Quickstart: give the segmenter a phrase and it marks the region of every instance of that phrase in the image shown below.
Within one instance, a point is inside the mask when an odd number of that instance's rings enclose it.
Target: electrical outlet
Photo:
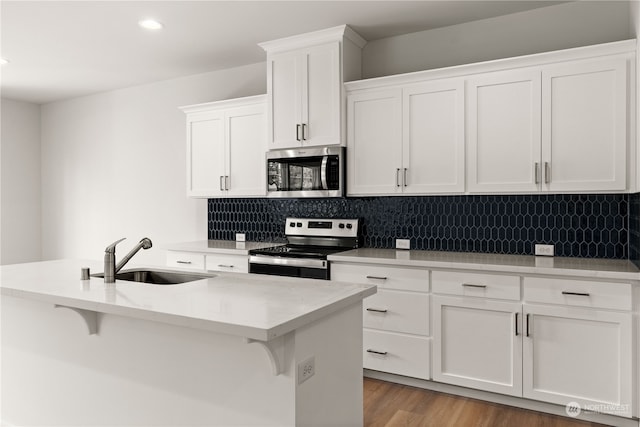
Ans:
[[[554,245],[550,245],[536,244],[535,247],[535,255],[538,256],[549,256],[553,257],[554,255]]]
[[[396,249],[410,249],[410,240],[408,239],[396,239]]]
[[[236,241],[241,242],[245,242],[245,234],[243,233],[236,233]]]
[[[302,384],[305,381],[312,377],[315,373],[315,358],[316,357],[312,356],[297,365],[298,377],[298,384]]]

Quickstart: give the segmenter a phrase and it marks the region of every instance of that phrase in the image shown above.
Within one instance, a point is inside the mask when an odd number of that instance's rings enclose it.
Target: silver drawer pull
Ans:
[[[177,260],[176,263],[179,264],[192,264],[192,262],[191,261],[187,261]]]
[[[231,268],[235,267],[233,265],[229,265],[219,264],[218,267],[223,268]]]
[[[462,285],[463,287],[480,288],[484,289],[488,287],[485,285],[479,285],[475,284],[463,283]]]
[[[369,279],[383,280],[387,280],[387,277],[377,276],[371,276],[367,275],[366,278]]]
[[[589,297],[590,295],[589,293],[585,293],[566,291],[562,291],[562,294],[565,295],[583,296]]]
[[[382,313],[386,313],[389,311],[386,309],[368,308],[366,308],[367,311],[374,312]]]
[[[387,355],[387,351],[383,352],[371,349],[369,349],[365,350],[369,353],[371,353],[381,355]]]

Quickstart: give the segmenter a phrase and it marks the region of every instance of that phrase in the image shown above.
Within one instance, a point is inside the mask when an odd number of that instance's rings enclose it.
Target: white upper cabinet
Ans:
[[[617,191],[626,189],[627,111],[627,61],[623,59],[604,59],[591,61],[581,61],[543,68],[542,74],[542,99],[543,103],[542,152],[544,171],[544,190],[556,192],[569,191]]]
[[[467,132],[468,138],[468,192],[526,192],[538,190],[540,181],[540,169],[541,147],[540,143],[541,121],[541,79],[539,70],[519,70],[484,74],[467,80],[468,100]]]
[[[386,194],[421,194],[464,191],[464,88],[462,79],[398,87],[382,90],[355,92],[348,96],[347,104],[348,152],[349,166],[347,170],[348,181],[347,190],[349,195]]]
[[[402,189],[400,180],[402,160],[402,120],[401,116],[402,102],[402,93],[400,89],[390,89],[356,94],[348,96],[347,127],[348,131],[347,174],[347,191],[349,195],[382,194],[392,194],[401,193]]]
[[[193,197],[213,197],[223,195],[223,181],[225,173],[224,151],[225,139],[225,126],[224,113],[220,111],[198,112],[187,116],[187,195]]]
[[[265,95],[257,96],[189,106],[180,108],[187,114],[187,196],[202,198],[236,196],[264,196],[266,192],[265,178],[266,174],[265,154],[266,150],[266,114]]]
[[[347,142],[350,167],[347,171],[349,195],[442,194],[489,194],[621,192],[638,192],[635,102],[635,59],[636,43],[632,40],[566,50],[346,83],[348,124]],[[393,90],[401,91],[399,105],[387,96]],[[384,118],[383,108],[389,115]]]
[[[408,194],[417,194],[464,191],[464,84],[462,79],[451,81],[426,83],[403,88],[402,133],[403,137],[402,152],[403,193]]]
[[[308,146],[343,144],[344,136],[343,81],[360,78],[361,48],[366,42],[346,25],[330,29],[260,44],[267,52],[268,129],[268,148],[275,149]]]

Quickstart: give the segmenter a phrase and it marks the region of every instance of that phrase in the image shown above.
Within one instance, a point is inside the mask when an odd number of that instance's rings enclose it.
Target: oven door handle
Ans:
[[[328,156],[324,156],[322,160],[321,169],[321,181],[322,189],[327,190],[328,190],[327,175],[328,161],[329,157]]]
[[[251,255],[249,258],[249,264],[278,265],[298,267],[322,269],[328,269],[328,261],[319,259],[297,258],[275,256],[255,255]]]

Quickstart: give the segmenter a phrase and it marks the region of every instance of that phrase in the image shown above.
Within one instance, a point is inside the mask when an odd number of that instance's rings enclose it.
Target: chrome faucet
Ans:
[[[116,266],[115,257],[115,249],[117,244],[126,239],[124,237],[108,246],[105,250],[104,261],[104,283],[115,283],[115,276],[134,255],[141,249],[148,249],[152,247],[152,241],[148,238],[143,238],[127,255],[126,254]]]

